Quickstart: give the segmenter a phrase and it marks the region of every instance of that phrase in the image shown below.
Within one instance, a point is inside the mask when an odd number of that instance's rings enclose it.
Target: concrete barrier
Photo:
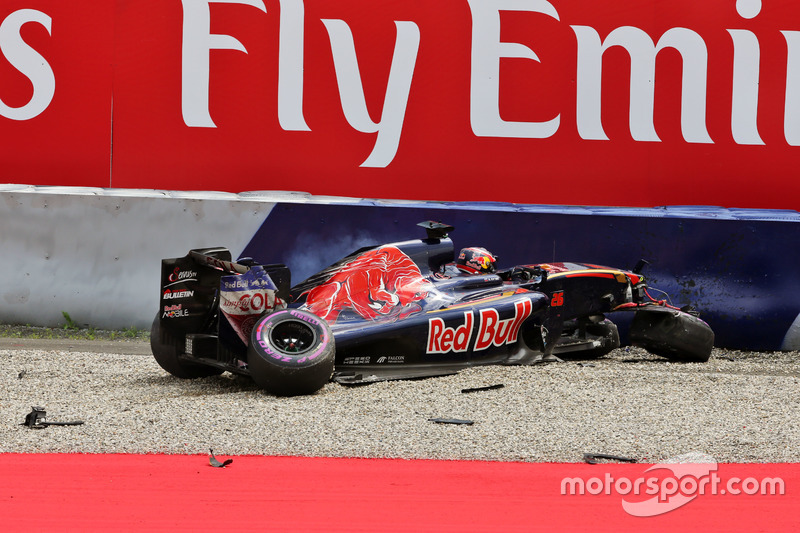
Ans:
[[[0,285],[0,322],[49,326],[64,324],[63,312],[67,312],[75,322],[100,328],[149,327],[157,308],[161,257],[184,254],[188,248],[212,243],[228,245],[234,252],[241,251],[269,214],[275,203],[265,199],[247,200],[233,194],[199,193],[59,187],[3,186],[0,190],[0,223],[6,267]]]

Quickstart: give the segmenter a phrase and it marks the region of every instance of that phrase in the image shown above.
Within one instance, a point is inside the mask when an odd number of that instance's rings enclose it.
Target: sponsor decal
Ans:
[[[261,314],[285,307],[285,303],[276,296],[276,287],[262,266],[255,266],[246,273],[241,275],[224,276],[220,281],[220,309],[243,343],[247,344],[254,325]]]
[[[464,324],[456,328],[446,327],[444,321],[440,318],[435,318],[429,319],[429,329],[427,347],[427,353],[444,353],[453,352],[457,353],[466,352],[469,346],[473,329],[473,315],[472,311],[464,312]]]
[[[176,290],[166,289],[161,297],[166,300],[171,299],[179,299],[190,298],[194,296],[194,291],[190,290]]]
[[[477,330],[472,351],[478,351],[485,350],[492,346],[498,347],[511,344],[517,341],[519,331],[524,321],[532,314],[533,306],[528,298],[514,302],[514,315],[507,319],[500,319],[499,312],[494,308],[487,308],[477,311]],[[473,325],[476,320],[474,311],[464,312],[464,319],[462,324],[456,327],[447,327],[441,318],[430,318],[427,345],[427,353],[431,354],[458,353],[466,352],[469,348],[473,333]]]
[[[181,281],[196,280],[198,274],[194,271],[188,270],[181,271],[180,267],[175,267],[172,273],[168,276],[168,280],[173,283]]]
[[[315,317],[310,316],[305,313],[301,313],[293,310],[289,312],[293,316],[298,319],[306,322],[319,327],[320,323]]]
[[[228,276],[221,279],[221,286],[223,290],[233,291],[240,290],[247,290],[255,288],[275,288],[271,284],[269,278],[260,277]]]
[[[361,357],[348,357],[343,360],[342,364],[346,365],[350,365],[369,364],[372,359],[368,356],[363,356]]]
[[[534,13],[548,20],[575,41],[577,52],[572,78],[577,85],[575,127],[582,140],[608,141],[608,118],[603,125],[603,104],[610,105],[601,96],[608,73],[603,71],[604,57],[610,47],[621,46],[631,55],[629,117],[630,136],[637,142],[663,142],[657,133],[654,106],[656,59],[661,49],[675,49],[687,65],[681,81],[685,100],[680,108],[681,136],[686,143],[714,144],[706,124],[709,43],[698,31],[685,27],[673,27],[660,34],[631,25],[621,26],[604,35],[592,26],[569,23],[560,12],[570,9],[546,1],[528,0],[468,0],[471,17],[471,54],[469,66],[470,122],[472,133],[478,137],[544,139],[556,136],[562,126],[561,114],[555,110],[543,116],[544,121],[504,120],[501,116],[500,96],[518,78],[498,75],[500,62],[507,57],[542,62],[538,54],[548,57],[548,45],[540,43],[535,51],[525,43],[499,39],[510,18],[508,11]],[[394,159],[399,145],[412,85],[421,83],[414,78],[422,31],[415,21],[396,20],[396,40],[383,105],[384,116],[394,118],[376,123],[360,118],[367,108],[360,78],[351,79],[342,70],[358,72],[358,61],[352,43],[352,29],[343,19],[321,19],[326,28],[344,114],[351,127],[363,133],[378,133],[371,153],[359,166],[385,169]],[[217,128],[211,113],[209,79],[214,76],[208,57],[208,42],[217,35],[209,33],[211,13],[207,2],[183,2],[182,111],[184,125],[193,128]],[[744,145],[765,145],[757,128],[760,51],[758,37],[749,30],[728,30],[734,42],[734,76],[730,81],[734,101],[729,113],[734,143]],[[304,10],[280,12],[281,41],[296,47],[293,53],[280,53],[277,59],[281,73],[278,79],[278,121],[283,131],[310,131],[303,112],[303,53],[307,23]],[[736,7],[742,18],[753,18],[761,12],[761,0],[740,0]],[[790,91],[795,80],[790,76],[786,79],[786,97],[783,114],[788,125],[797,101]],[[791,72],[798,31],[783,31],[790,52],[787,67]],[[798,129],[785,125],[784,137],[791,146],[798,146]],[[265,12],[264,3],[250,4]],[[564,83],[558,77],[549,83]],[[552,32],[542,40],[552,40]],[[235,48],[227,43],[222,48]]]
[[[376,361],[377,364],[401,364],[405,362],[405,356],[399,355],[394,355],[392,356],[383,356],[379,357]]]
[[[183,308],[181,304],[171,305],[164,306],[164,310],[161,318],[174,318],[189,317],[189,310]]]
[[[504,345],[516,342],[519,330],[522,324],[532,313],[532,304],[529,298],[515,302],[515,313],[513,317],[500,321],[498,312],[492,308],[484,309],[480,310],[480,319],[479,332],[476,339],[474,351],[478,351],[483,350],[493,345],[498,347]]]
[[[260,293],[251,293],[249,292],[242,295],[238,300],[227,298],[221,302],[221,307],[226,314],[248,314],[260,313],[265,310],[265,305],[268,299],[267,295]]]

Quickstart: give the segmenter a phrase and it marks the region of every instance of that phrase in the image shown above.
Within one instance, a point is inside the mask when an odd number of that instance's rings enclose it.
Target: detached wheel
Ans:
[[[311,394],[323,387],[330,379],[333,373],[335,352],[334,341],[331,331],[325,320],[307,312],[291,309],[265,315],[256,322],[251,335],[251,341],[248,350],[248,366],[252,378],[261,387],[274,395],[289,396]]]
[[[706,362],[709,358],[714,344],[714,334],[708,324],[694,316],[680,311],[662,307],[637,310],[631,325],[630,334],[630,344],[644,348],[648,352],[674,360],[689,362]]]
[[[220,375],[224,371],[211,367],[187,362],[179,359],[179,355],[185,352],[185,336],[160,327],[160,319],[157,313],[152,325],[150,339],[152,353],[157,363],[166,371],[176,377],[183,379],[192,379]]]

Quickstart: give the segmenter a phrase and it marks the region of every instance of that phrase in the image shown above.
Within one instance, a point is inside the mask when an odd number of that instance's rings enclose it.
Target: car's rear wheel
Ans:
[[[706,362],[709,358],[714,344],[714,334],[709,325],[695,316],[673,309],[662,307],[654,307],[637,310],[630,328],[630,344],[641,347],[651,353],[674,360],[689,362]]]
[[[181,379],[190,379],[220,375],[223,371],[213,367],[192,363],[179,359],[179,355],[185,352],[185,335],[177,333],[167,328],[162,328],[157,314],[152,325],[150,340],[152,352],[157,363],[170,374]]]
[[[311,394],[323,387],[330,379],[333,373],[335,352],[334,341],[330,328],[324,320],[310,313],[293,309],[265,315],[257,321],[251,335],[250,345],[248,349],[248,367],[253,380],[268,392],[276,395],[289,396]]]

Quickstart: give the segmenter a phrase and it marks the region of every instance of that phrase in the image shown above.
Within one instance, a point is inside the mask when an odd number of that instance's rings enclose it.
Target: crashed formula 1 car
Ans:
[[[276,395],[311,394],[332,380],[345,384],[446,375],[469,366],[491,364],[530,364],[572,355],[584,358],[598,358],[621,345],[617,328],[604,314],[627,310],[635,313],[630,329],[630,342],[658,355],[681,361],[708,361],[715,337],[710,327],[694,315],[651,298],[639,267],[631,271],[579,263],[531,264],[495,271],[492,257],[472,257],[472,268],[455,262],[454,246],[448,235],[454,227],[426,221],[427,238],[360,249],[292,288],[289,268],[280,264],[259,264],[248,258],[234,262],[227,248],[192,249],[187,256],[162,260],[160,307],[151,331],[152,352],[161,367],[178,378],[197,378],[229,372],[250,376],[259,386]]]

